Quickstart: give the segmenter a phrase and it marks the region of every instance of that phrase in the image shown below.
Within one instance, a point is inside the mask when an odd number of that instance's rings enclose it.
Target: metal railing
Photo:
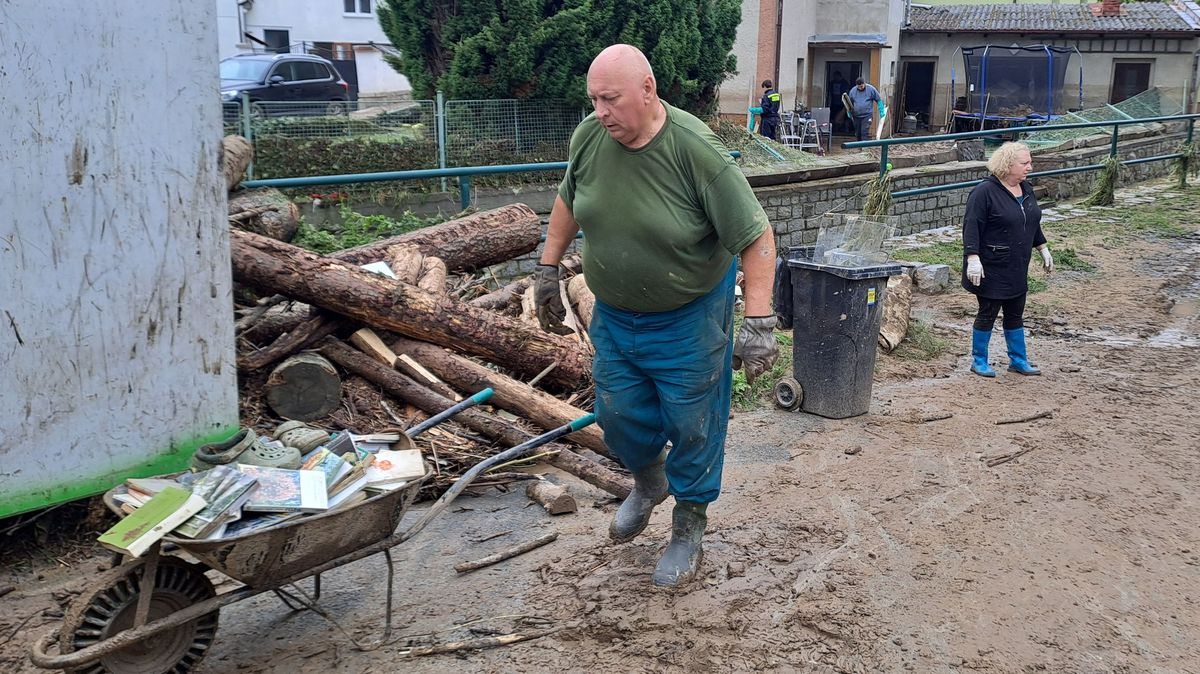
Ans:
[[[1194,113],[1134,119],[1128,119],[1035,126],[1015,127],[936,135],[847,142],[841,146],[848,149],[880,147],[879,176],[884,176],[889,171],[888,150],[893,145],[910,144],[1022,134],[1031,134],[1072,129],[1099,128],[1112,127],[1109,157],[1117,157],[1120,126],[1154,123],[1186,122],[1187,143],[1192,143],[1194,132],[1194,122],[1200,115]],[[896,199],[973,187],[983,180],[974,180],[891,192],[891,198]],[[1028,178],[1046,177],[1098,170],[1104,168],[1102,163],[1029,173]],[[1123,166],[1175,159],[1184,157],[1180,152],[1120,161]]]
[[[254,180],[243,181],[240,185],[244,188],[272,187],[277,188],[293,188],[323,185],[338,185],[396,181],[457,178],[459,182],[460,205],[464,210],[471,205],[472,176],[481,175],[540,171],[566,171],[568,162],[547,162],[544,163],[519,164],[496,166],[481,166],[352,174]],[[729,155],[736,159],[741,156],[740,152],[731,151]]]
[[[483,100],[446,100],[439,94],[436,100],[354,101],[251,101],[248,94],[223,102],[225,133],[245,136],[255,148],[255,163],[248,169],[249,176],[277,178],[310,175],[337,167],[363,173],[387,169],[410,170],[565,160],[570,136],[587,111],[565,101]]]

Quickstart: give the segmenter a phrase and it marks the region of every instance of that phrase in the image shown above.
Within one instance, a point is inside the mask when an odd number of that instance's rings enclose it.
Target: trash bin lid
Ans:
[[[887,264],[858,267],[845,267],[816,263],[802,257],[788,258],[788,267],[793,268],[807,269],[825,272],[849,280],[857,280],[877,278],[884,278],[903,274],[903,267],[899,264]]]

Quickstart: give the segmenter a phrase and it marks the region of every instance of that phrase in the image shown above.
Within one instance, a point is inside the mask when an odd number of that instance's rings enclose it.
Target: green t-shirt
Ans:
[[[663,103],[668,116],[660,132],[644,147],[632,150],[613,140],[592,114],[575,129],[570,143],[569,166],[558,192],[583,231],[583,268],[590,289],[601,302],[636,313],[673,310],[712,290],[728,270],[732,260],[770,226],[747,180],[714,133],[695,116]]]

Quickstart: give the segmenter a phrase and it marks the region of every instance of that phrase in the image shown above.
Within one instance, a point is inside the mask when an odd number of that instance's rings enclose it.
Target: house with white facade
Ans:
[[[905,0],[860,0],[850,3],[839,0],[743,0],[742,15],[733,51],[737,59],[738,74],[723,83],[720,90],[719,107],[721,115],[745,117],[747,106],[757,105],[762,92],[760,82],[771,79],[783,97],[783,109],[828,107],[840,111],[840,93],[859,76],[872,84],[890,101],[894,93],[898,44],[907,6]]]
[[[394,70],[384,59],[385,53],[394,51],[381,28],[375,11],[378,0],[217,0],[219,50],[221,59],[241,53],[267,52],[284,53],[310,53],[329,59],[351,87],[351,95],[361,99],[390,99],[405,98],[411,95],[411,86],[407,78]]]

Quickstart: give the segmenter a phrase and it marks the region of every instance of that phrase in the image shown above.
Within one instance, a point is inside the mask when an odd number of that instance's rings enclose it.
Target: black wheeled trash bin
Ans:
[[[902,273],[902,267],[896,263],[857,267],[842,267],[813,262],[811,246],[788,248],[785,263],[777,265],[778,274],[786,277],[776,279],[775,305],[783,326],[790,323],[793,329],[793,381],[785,377],[775,389],[776,403],[786,409],[795,409],[830,418],[846,418],[866,413],[869,409],[877,343],[888,277]]]

